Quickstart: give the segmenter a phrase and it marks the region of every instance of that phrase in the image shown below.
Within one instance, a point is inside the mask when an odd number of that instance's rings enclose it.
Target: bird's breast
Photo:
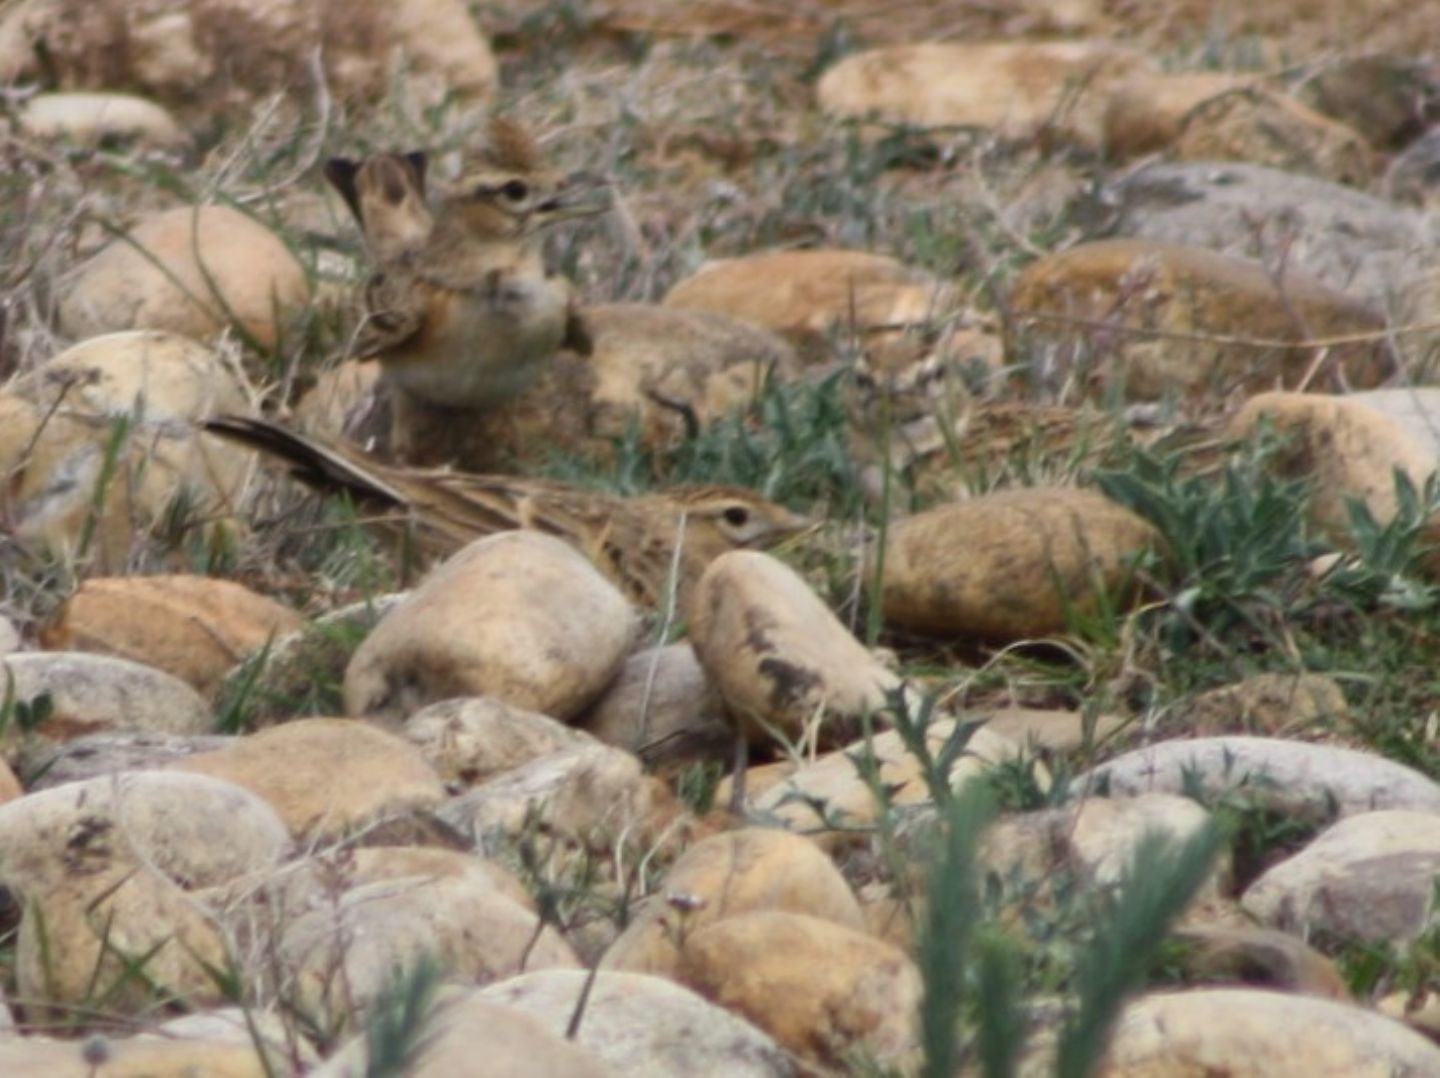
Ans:
[[[569,297],[563,286],[544,279],[525,280],[498,274],[469,290],[437,289],[430,301],[422,331],[410,342],[383,358],[387,377],[420,400],[443,407],[490,407],[519,395],[535,383],[563,341]]]

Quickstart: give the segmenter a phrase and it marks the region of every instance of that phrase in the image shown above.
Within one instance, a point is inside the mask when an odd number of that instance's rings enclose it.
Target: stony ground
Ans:
[[[407,3],[28,0],[0,6],[0,745],[1,1067],[6,1074],[797,1074],[1440,1074],[1440,931],[1434,919],[1440,780],[1439,390],[1440,6],[1291,0],[1246,7],[1063,0],[968,4],[669,2]],[[815,524],[769,549],[726,552],[650,606],[620,588],[598,545],[507,530],[430,565],[369,529],[364,509],[313,494],[195,424],[218,414],[264,416],[324,438],[371,439],[375,365],[348,357],[366,252],[320,167],[329,156],[424,148],[438,190],[472,164],[494,108],[534,129],[554,164],[608,177],[613,211],[554,234],[546,255],[582,295],[597,333],[587,389],[517,403],[507,482],[563,479],[577,496],[656,494],[697,483],[743,486]]]

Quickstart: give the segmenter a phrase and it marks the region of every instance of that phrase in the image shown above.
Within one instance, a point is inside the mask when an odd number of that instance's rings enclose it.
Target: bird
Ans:
[[[378,154],[358,161],[341,157],[329,159],[323,173],[356,217],[373,265],[362,291],[363,320],[351,351],[357,358],[378,358],[390,399],[392,452],[405,464],[438,464],[464,457],[464,433],[471,417],[498,410],[537,385],[562,349],[584,358],[594,347],[569,281],[546,270],[542,248],[544,231],[558,222],[605,212],[610,203],[605,185],[589,175],[563,176],[546,165],[530,133],[512,120],[498,116],[491,122],[480,163],[432,206],[426,187],[429,160],[422,152]]]
[[[381,511],[373,522],[389,532],[408,535],[423,556],[440,560],[479,537],[520,528],[557,536],[584,554],[631,599],[646,607],[664,610],[673,599],[682,615],[700,577],[713,559],[732,550],[769,548],[817,527],[817,523],[746,488],[715,485],[680,486],[628,498],[547,479],[465,473],[446,468],[426,469],[383,464],[355,447],[309,438],[262,419],[228,415],[203,421],[204,429],[285,462],[294,477],[323,493],[348,495],[355,504]]]

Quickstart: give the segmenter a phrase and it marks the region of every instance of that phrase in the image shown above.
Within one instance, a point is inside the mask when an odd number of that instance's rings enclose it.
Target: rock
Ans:
[[[1168,723],[1193,735],[1210,736],[1228,733],[1240,733],[1282,737],[1313,727],[1339,727],[1348,718],[1349,709],[1342,690],[1335,680],[1325,675],[1268,673],[1258,675],[1202,693],[1179,707]]]
[[[271,869],[288,850],[291,837],[271,807],[249,791],[207,776],[151,771],[99,778],[33,793],[0,806],[0,847],[7,851],[0,872],[4,885],[27,892],[46,890],[64,881],[89,843],[109,842],[106,862],[147,866],[188,887],[212,887],[244,873]]]
[[[22,642],[19,631],[10,619],[0,613],[0,656],[8,655],[20,650]]]
[[[807,354],[826,354],[833,334],[842,330],[865,338],[868,348],[885,342],[883,327],[925,325],[947,314],[957,301],[952,288],[931,274],[882,255],[862,251],[823,249],[762,251],[737,258],[708,261],[693,275],[677,283],[664,298],[665,306],[720,313],[760,326],[793,340]],[[891,340],[899,335],[892,327],[888,332]]]
[[[124,416],[138,422],[205,419],[221,413],[246,410],[248,399],[245,384],[219,352],[178,333],[149,329],[105,333],[85,340],[47,359],[35,371],[12,382],[8,390],[47,409],[63,406],[67,413],[98,417]]]
[[[363,883],[281,925],[276,960],[287,983],[293,978],[298,1001],[311,1013],[328,1015],[332,1028],[345,1028],[361,1017],[392,988],[397,970],[409,970],[427,956],[439,963],[445,980],[468,984],[486,983],[526,969],[573,968],[579,965],[570,947],[552,927],[540,928],[537,915],[498,889],[482,872],[427,873]]]
[[[212,699],[229,669],[277,638],[301,630],[305,620],[294,611],[235,582],[211,577],[173,575],[157,577],[90,578],[82,582],[40,636],[45,648],[108,654],[154,667],[180,678],[208,698]]]
[[[189,137],[167,110],[155,103],[138,96],[114,93],[41,93],[26,101],[19,111],[19,123],[22,130],[36,139],[62,141],[89,147],[98,147],[119,141],[134,142],[156,149],[178,151],[189,147]]]
[[[35,777],[30,784],[30,789],[45,789],[70,783],[125,772],[163,769],[172,761],[200,753],[208,753],[231,744],[236,738],[223,735],[176,735],[141,733],[103,733],[80,736],[57,744],[44,741],[30,741],[20,746],[18,757],[21,772]]]
[[[190,756],[170,765],[178,770],[210,775],[253,791],[272,805],[296,837],[312,841],[332,839],[390,815],[440,805],[445,792],[441,781],[416,748],[394,735],[352,719],[314,718],[297,720],[243,737],[216,751]]]
[[[704,1074],[741,1078],[785,1078],[796,1073],[785,1052],[756,1027],[684,987],[662,978],[634,973],[602,972],[597,976],[586,1002],[576,1042],[619,1073],[634,1078],[676,1078]],[[558,1033],[566,1031],[588,978],[587,972],[558,970],[527,973],[483,988],[481,996],[532,1014]]]
[[[773,556],[758,552],[734,551],[715,559],[700,580],[690,636],[700,663],[719,690],[735,722],[751,741],[762,743],[779,738],[793,743],[810,735],[833,744],[858,732],[861,715],[878,715],[901,688],[900,679],[857,641],[799,575]]]
[[[1232,90],[1200,102],[1186,114],[1173,147],[1175,158],[1197,162],[1237,160],[1357,186],[1366,185],[1377,168],[1370,147],[1360,133],[1311,109],[1288,96],[1255,86]]]
[[[348,437],[376,452],[389,451],[390,425],[388,400],[382,400],[383,394],[379,381],[381,371],[378,359],[360,362],[348,361],[318,372],[314,385],[306,391],[294,408],[293,423],[301,433],[314,437],[337,439]]]
[[[1332,961],[1290,933],[1249,926],[1234,928],[1206,925],[1187,925],[1176,931],[1176,937],[1187,947],[1181,961],[1187,980],[1246,984],[1348,1002],[1350,994],[1343,977]]]
[[[926,804],[931,796],[920,765],[895,730],[876,734],[867,745],[863,739],[797,767],[783,765],[781,777],[748,794],[747,810],[751,818],[777,823],[831,844],[855,839],[853,828],[865,829],[874,822],[880,809],[870,785],[860,775],[855,761],[872,752],[879,766],[878,779],[889,792],[892,806]],[[954,788],[996,763],[1016,758],[1018,746],[979,726],[971,734],[948,776]],[[937,757],[957,727],[953,720],[938,718],[925,730],[931,754]],[[721,803],[730,793],[723,783],[716,799]]]
[[[1435,877],[1440,871],[1440,818],[1429,812],[1381,811],[1351,815],[1321,833],[1299,852],[1265,872],[1246,891],[1241,902],[1247,912],[1265,924],[1307,937],[1318,931],[1376,942],[1410,943],[1430,926]]]
[[[1124,754],[1074,779],[1071,788],[1078,791],[1108,787],[1111,794],[1129,796],[1149,791],[1184,793],[1201,790],[1206,798],[1219,798],[1227,791],[1242,790],[1248,800],[1309,818],[1324,818],[1333,810],[1344,816],[1389,809],[1401,809],[1440,814],[1440,786],[1418,772],[1370,753],[1331,746],[1257,737],[1231,736],[1162,742]]]
[[[81,653],[59,652],[15,653],[0,660],[0,693],[11,694],[17,703],[28,705],[35,724],[27,728],[25,719],[18,722],[19,729],[6,731],[7,738],[27,733],[54,742],[99,732],[142,732],[162,734],[201,734],[213,729],[214,719],[207,704],[191,687],[169,674],[128,660]],[[48,699],[48,706],[36,702],[43,697]]]
[[[174,1078],[202,1074],[207,1078],[266,1078],[271,1074],[281,1076],[293,1073],[283,1068],[279,1058],[272,1060],[273,1071],[267,1071],[253,1044],[242,1044],[197,1037],[178,1038],[145,1034],[123,1037],[95,1034],[88,1038],[63,1040],[32,1036],[0,1041],[0,1072],[19,1078],[94,1078],[104,1075],[142,1075],[148,1078]],[[97,1066],[88,1059],[93,1054],[103,1054],[105,1061]]]
[[[470,697],[443,701],[418,710],[406,721],[403,732],[443,781],[459,788],[471,787],[550,754],[595,744],[593,737],[540,714],[516,708],[494,698]]]
[[[1346,401],[1363,406],[1386,417],[1435,461],[1440,461],[1440,387],[1408,386],[1402,388],[1378,389],[1354,393],[1346,396]],[[1403,459],[1408,464],[1412,458],[1408,452]]]
[[[694,762],[721,757],[734,746],[736,732],[725,715],[723,698],[706,674],[690,644],[680,643],[636,652],[627,659],[611,685],[576,723],[600,741],[636,754],[646,765],[671,774]]]
[[[406,97],[436,104],[448,97],[481,104],[496,90],[497,66],[487,40],[459,0],[423,0],[398,7],[369,0],[363,2],[282,0],[255,7],[233,0],[195,0],[178,9],[167,3],[132,4],[122,0],[27,0],[6,10],[0,22],[0,81],[9,82],[45,74],[67,88],[122,84],[213,119],[216,111],[254,107],[278,85],[306,86],[323,77],[336,97],[377,100],[400,85]],[[323,42],[325,49],[318,62],[313,54]]]
[[[960,504],[944,505],[891,523],[881,567],[881,604],[887,622],[908,630],[950,638],[1001,643],[1062,633],[1080,619],[1108,606],[1123,608],[1136,597],[1135,572],[1143,556],[1164,546],[1157,530],[1137,515],[1094,491],[1040,487],[994,492]],[[876,580],[873,558],[864,579]]]
[[[178,208],[152,213],[75,270],[59,289],[58,320],[63,333],[76,338],[133,329],[158,329],[205,339],[232,325],[264,349],[276,347],[290,317],[309,303],[309,283],[304,269],[278,236],[250,217],[225,205]]]
[[[486,695],[564,720],[581,712],[616,674],[638,633],[638,615],[622,593],[573,547],[554,537],[531,531],[501,533],[474,541],[431,573],[404,603],[385,616],[352,657],[344,681],[347,713],[400,719],[422,706],[448,697]]]
[[[516,838],[532,826],[593,849],[608,849],[620,836],[631,842],[660,835],[673,814],[670,798],[658,781],[645,777],[635,756],[607,746],[592,744],[559,750],[502,773],[446,803],[438,812],[440,818],[484,848]]]
[[[724,918],[762,910],[779,910],[818,918],[859,931],[866,930],[863,915],[850,887],[832,861],[814,844],[787,831],[752,827],[711,836],[690,847],[665,876],[663,889],[628,926],[604,956],[603,968],[675,977],[681,962],[681,944],[693,933]]]
[[[932,43],[883,47],[849,55],[825,72],[816,87],[821,108],[840,117],[930,127],[962,126],[989,129],[1008,140],[1048,135],[1092,147],[1100,145],[1104,109],[1117,84],[1151,67],[1143,53],[1106,41]]]
[[[156,997],[175,998],[192,1007],[220,1004],[226,995],[213,973],[228,966],[231,957],[219,927],[206,910],[170,878],[135,860],[124,839],[102,828],[75,833],[53,853],[63,877],[47,886],[20,888],[24,912],[14,953],[16,993],[27,1001],[27,1017],[36,1021],[58,1021],[101,998],[111,1014],[140,1016],[153,1012]]]
[[[150,547],[172,547],[185,540],[222,545],[236,528],[229,512],[244,470],[221,454],[213,454],[188,424],[168,422],[134,424],[127,419],[56,413],[15,396],[0,393],[0,473],[8,477],[7,526],[15,542],[45,547],[65,561],[87,561],[94,570],[125,569],[134,553]]]
[[[1376,340],[1327,348],[1318,367],[1316,349],[1292,343],[1379,330],[1384,322],[1377,311],[1297,269],[1288,269],[1280,283],[1259,263],[1165,241],[1138,239],[1089,242],[1035,261],[1020,274],[1012,293],[1012,347],[1017,358],[1047,380],[1078,379],[1094,393],[1123,392],[1133,399],[1154,399],[1178,392],[1215,397],[1240,389],[1263,390],[1280,383],[1290,386],[1337,383],[1359,387],[1373,386],[1389,374],[1390,362]]]
[[[919,1061],[918,1020],[922,990],[919,970],[901,950],[863,933],[825,920],[781,911],[759,911],[724,918],[685,935],[681,949],[681,979],[703,995],[749,1019],[810,1065],[835,1068],[858,1051],[883,1067],[903,1067]]]
[[[798,373],[798,360],[790,346],[771,332],[723,313],[649,304],[610,304],[584,308],[583,316],[595,347],[588,361],[597,379],[591,398],[595,434],[621,439],[637,429],[645,445],[660,446],[676,443],[686,434],[686,422],[691,418],[705,425],[754,400],[769,378],[788,380]],[[689,406],[690,416],[683,415],[679,406]]]
[[[458,989],[442,992],[423,1027],[426,1033],[425,1050],[406,1069],[407,1078],[449,1078],[472,1071],[482,1059],[486,1078],[527,1078],[539,1074],[555,1078],[610,1078],[617,1073],[536,1017],[488,999],[476,990]],[[309,1072],[311,1078],[363,1078],[369,1072],[371,1033],[358,1035],[322,1066]]]
[[[986,729],[1023,748],[1065,753],[1079,750],[1090,744],[1102,742],[1116,734],[1127,725],[1127,720],[1119,716],[1103,714],[1091,719],[1084,712],[1008,707],[967,717],[983,719]]]
[[[1296,274],[1307,275],[1362,302],[1380,305],[1404,290],[1405,285],[1432,265],[1440,231],[1414,210],[1380,200],[1340,184],[1249,164],[1193,163],[1155,163],[1130,174],[1110,187],[1106,196],[1116,211],[1111,227],[1117,235],[1199,247],[1244,258],[1256,258],[1282,280],[1288,293]]]
[[[1310,478],[1314,486],[1305,511],[1313,527],[1339,545],[1352,546],[1349,500],[1360,500],[1382,526],[1396,517],[1400,506],[1395,484],[1395,470],[1403,472],[1419,491],[1438,463],[1433,451],[1384,414],[1348,396],[1326,396],[1291,393],[1263,393],[1249,400],[1230,421],[1228,435],[1243,439],[1263,426],[1278,433],[1282,443],[1267,464],[1285,476]]]
[[[1250,989],[1209,989],[1147,995],[1126,1007],[1113,1035],[1106,1066],[1099,1072],[1106,1078],[1139,1078],[1150,1075],[1219,1073],[1238,1078],[1349,1078],[1353,1076],[1440,1073],[1440,1048],[1404,1025],[1360,1007],[1314,997]]]
[[[1213,71],[1181,72],[1144,72],[1117,85],[1107,103],[1103,119],[1105,148],[1111,154],[1122,159],[1164,150],[1172,145],[1179,136],[1187,116],[1193,108],[1214,97],[1245,85],[1245,81],[1231,74]]]
[[[342,708],[341,688],[346,668],[355,650],[384,616],[401,605],[408,592],[368,598],[322,615],[300,631],[280,639],[234,668],[227,676],[220,689],[217,710],[234,716],[237,724],[249,728],[273,724],[294,716],[334,713]]]
[[[1191,840],[1207,825],[1211,814],[1189,798],[1166,794],[1143,794],[1136,797],[1087,797],[1072,805],[1009,816],[998,821],[984,838],[984,856],[987,866],[1005,880],[1023,879],[1039,888],[1059,873],[1079,876],[1089,884],[1103,888],[1118,885],[1135,866],[1136,849],[1148,834],[1161,833],[1175,846]],[[1221,865],[1198,897],[1203,900],[1214,897],[1225,871]]]

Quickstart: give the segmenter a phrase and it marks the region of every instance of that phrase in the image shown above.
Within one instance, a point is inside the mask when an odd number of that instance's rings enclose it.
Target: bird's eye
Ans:
[[[750,513],[746,508],[736,505],[723,510],[722,517],[725,522],[733,527],[740,528],[746,526],[750,519]]]
[[[528,197],[530,193],[529,185],[519,179],[512,179],[504,184],[501,188],[502,195],[509,200],[516,202],[522,201]]]

